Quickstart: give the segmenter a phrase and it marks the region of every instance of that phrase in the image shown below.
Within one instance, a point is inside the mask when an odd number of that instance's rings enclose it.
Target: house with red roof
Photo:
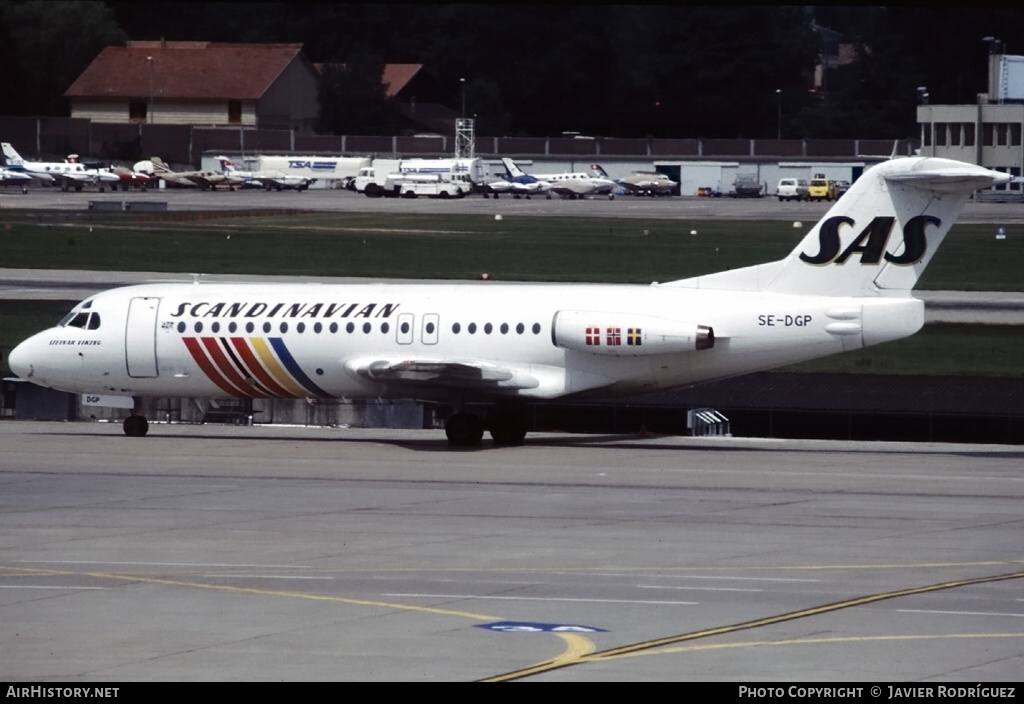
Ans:
[[[235,44],[187,41],[129,41],[126,46],[106,47],[64,93],[71,103],[71,116],[103,123],[133,123],[239,127],[266,129],[292,129],[304,134],[312,133],[319,111],[317,96],[319,72],[303,54],[301,44]]]

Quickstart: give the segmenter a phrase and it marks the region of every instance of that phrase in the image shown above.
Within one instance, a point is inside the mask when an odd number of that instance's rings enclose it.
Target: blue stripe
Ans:
[[[315,395],[324,398],[331,398],[331,395],[320,388],[304,373],[285,345],[282,338],[268,338],[273,348],[289,373],[291,373],[296,380]]]

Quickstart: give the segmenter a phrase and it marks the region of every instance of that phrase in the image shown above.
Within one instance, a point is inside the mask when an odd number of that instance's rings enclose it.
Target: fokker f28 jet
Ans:
[[[924,304],[910,293],[973,191],[1008,181],[1010,176],[956,161],[917,157],[887,161],[867,171],[784,260],[650,286],[468,283],[264,284],[156,284],[125,287],[97,294],[79,304],[57,326],[33,336],[9,353],[10,366],[22,379],[69,392],[135,397],[174,397],[411,398],[449,405],[446,434],[453,445],[476,445],[488,429],[496,444],[520,443],[526,434],[524,408],[529,402],[564,397],[609,397],[673,388],[799,362],[909,336],[924,324]],[[126,435],[145,435],[148,420],[136,413],[123,422]],[[490,404],[486,418],[468,411],[469,404]]]

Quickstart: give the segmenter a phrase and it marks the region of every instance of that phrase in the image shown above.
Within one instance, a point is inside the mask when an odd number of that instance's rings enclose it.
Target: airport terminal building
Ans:
[[[920,130],[920,154],[953,159],[980,165],[1018,177],[1024,175],[1024,138],[1024,56],[1004,55],[999,44],[989,58],[989,80],[988,93],[979,94],[975,104],[961,105],[929,105],[927,87],[918,87],[919,101],[917,120]],[[1015,182],[994,188],[1005,196],[1024,197],[1021,182]]]

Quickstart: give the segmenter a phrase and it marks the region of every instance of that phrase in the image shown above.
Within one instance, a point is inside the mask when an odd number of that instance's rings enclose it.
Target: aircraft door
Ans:
[[[160,299],[153,297],[137,297],[130,300],[125,331],[125,351],[128,376],[134,378],[154,378],[158,376],[158,370],[156,352],[156,335],[157,315]]]
[[[399,314],[396,329],[397,343],[405,345],[413,343],[414,329],[414,315],[410,313]]]
[[[439,324],[439,314],[425,314],[423,317],[423,327],[421,335],[421,340],[423,344],[432,345],[437,344],[438,340]]]

